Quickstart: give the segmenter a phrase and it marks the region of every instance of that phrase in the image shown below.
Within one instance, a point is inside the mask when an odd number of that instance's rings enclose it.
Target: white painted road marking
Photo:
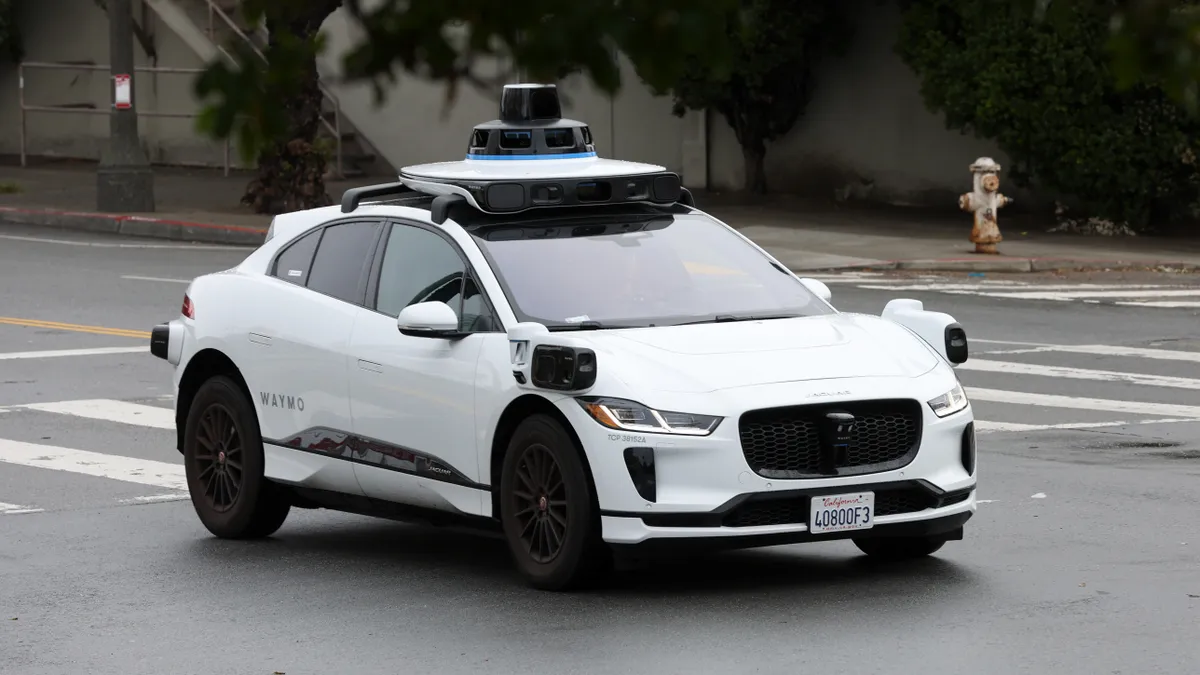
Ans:
[[[0,462],[30,467],[47,469],[148,485],[163,489],[187,491],[187,483],[183,465],[55,446],[0,439]]]
[[[1194,419],[1200,420],[1200,406],[1195,406],[1079,397],[967,387],[966,391],[969,399],[999,403],[1075,409],[1106,412],[1113,412]]]
[[[81,356],[91,356],[138,353],[142,352],[149,353],[149,346],[141,347],[121,347],[78,349],[69,349],[45,351],[35,351],[0,353],[0,360],[35,359]]]
[[[1112,303],[1116,305],[1129,306],[1147,307],[1170,308],[1200,308],[1200,301],[1119,301]]]
[[[988,296],[1018,299],[1066,300],[1085,298],[1122,298],[1151,296],[1156,297],[1200,296],[1200,289],[1164,289],[1149,293],[1133,290],[1093,290],[1048,292],[1040,291],[1004,291],[990,292]]]
[[[43,512],[43,509],[24,506],[0,502],[0,515],[15,515],[37,513]]]
[[[1040,285],[1032,286],[1037,291],[1017,291],[1016,288],[1031,288],[1018,282],[984,283],[975,284],[937,283],[898,285],[876,285],[877,281],[870,281],[858,287],[871,290],[932,292],[960,291],[973,293],[986,291],[986,294],[1001,297],[1010,297],[1014,293],[1030,292],[1043,293],[1052,291],[1077,292],[1083,297],[1091,297],[1103,294],[1099,292],[1136,289],[1170,289],[1178,287],[1159,285],[1094,285],[1082,284],[1060,285]],[[1131,293],[1133,297],[1145,295],[1147,293]]]
[[[1153,419],[1130,421],[1089,422],[1075,423],[1038,424],[1011,423],[1007,422],[992,422],[980,420],[975,421],[977,432],[983,433],[1013,431],[1078,430],[1114,427],[1143,425],[1197,422],[1195,418],[1158,418]]]
[[[98,242],[80,241],[76,240],[10,235],[0,235],[0,239],[19,241],[100,248],[149,249],[217,250],[238,251],[248,252],[252,247],[248,246],[234,246],[187,244],[169,244]]]
[[[119,500],[119,503],[126,504],[146,504],[185,500],[190,499],[189,493],[171,493],[158,495],[142,496]]]
[[[168,283],[186,284],[190,284],[192,280],[172,278],[153,277],[129,275],[122,275],[121,279]]]
[[[957,370],[985,372],[1020,375],[1027,375],[1109,382],[1158,387],[1200,390],[1200,379],[1140,374],[1117,371],[1097,370],[1014,362],[973,359],[958,365]]]
[[[1198,309],[1200,305],[1200,288],[1189,284],[1041,283],[1022,280],[988,278],[984,275],[966,279],[932,273],[915,276],[896,277],[878,273],[848,271],[843,273],[811,274],[804,275],[832,285],[839,284],[902,295],[906,292],[917,293],[938,293],[1018,300],[1036,300],[1153,308]]]
[[[1039,353],[1071,353],[1104,356],[1142,358],[1157,360],[1173,360],[1200,363],[1200,352],[1133,347],[1101,345],[1034,345],[1030,344],[1027,348],[1008,350],[990,350],[985,353],[992,354],[1016,354]],[[993,342],[984,340],[970,340],[974,342]],[[1025,343],[1009,343],[1013,344],[1027,344]]]
[[[29,404],[18,406],[10,406],[10,409],[29,409],[113,422],[164,429],[176,429],[174,410],[156,406],[151,406],[110,399],[92,399]]]

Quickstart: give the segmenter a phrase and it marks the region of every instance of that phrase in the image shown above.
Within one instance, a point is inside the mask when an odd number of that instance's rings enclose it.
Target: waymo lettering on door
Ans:
[[[304,411],[304,402],[301,397],[289,396],[266,392],[260,392],[260,399],[264,407],[269,407],[293,410]]]

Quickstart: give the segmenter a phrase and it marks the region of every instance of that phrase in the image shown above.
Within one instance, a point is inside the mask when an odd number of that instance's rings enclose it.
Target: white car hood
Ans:
[[[839,314],[812,317],[635,329],[604,330],[585,334],[597,350],[599,369],[614,368],[613,374],[634,389],[681,393],[702,393],[747,386],[842,378],[881,377],[916,377],[931,371],[940,360],[923,341],[895,323],[870,315]]]

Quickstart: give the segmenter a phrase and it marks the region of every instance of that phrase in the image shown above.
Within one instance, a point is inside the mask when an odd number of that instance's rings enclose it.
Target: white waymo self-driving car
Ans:
[[[587,125],[563,118],[554,86],[506,86],[499,119],[474,128],[465,160],[404,167],[399,182],[348,190],[338,205],[276,216],[266,242],[235,268],[198,277],[187,288],[180,317],[154,328],[150,350],[174,366],[178,441],[195,510],[206,528],[221,538],[265,537],[278,530],[292,507],[319,508],[440,524],[477,524],[502,533],[522,574],[538,588],[565,589],[595,576],[622,554],[685,546],[742,547],[849,538],[867,555],[893,559],[927,555],[956,539],[976,509],[976,449],[972,410],[952,366],[967,360],[967,335],[950,315],[926,311],[916,300],[892,300],[879,316],[837,312],[824,283],[798,277],[740,233],[699,210],[677,175],[658,166],[597,158]]]

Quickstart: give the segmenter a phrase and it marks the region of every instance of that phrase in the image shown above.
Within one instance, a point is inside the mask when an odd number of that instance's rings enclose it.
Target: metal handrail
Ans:
[[[27,112],[74,113],[111,115],[111,108],[91,108],[62,105],[56,106],[28,105],[25,100],[25,69],[62,70],[77,70],[110,72],[112,66],[87,63],[67,62],[45,62],[23,61],[18,64],[18,76],[20,119],[20,162],[22,167],[27,167]],[[133,70],[139,72],[174,74],[200,74],[204,69],[194,68],[182,68],[135,66]],[[172,112],[146,111],[138,109],[138,115],[148,117],[181,118],[196,118],[200,114],[196,112]],[[228,177],[230,170],[230,139],[224,140],[224,175]]]
[[[214,45],[224,56],[232,62],[237,63],[234,58],[215,38],[215,32],[212,21],[214,16],[221,18],[231,30],[245,42],[264,63],[268,63],[267,58],[250,37],[238,27],[235,21],[221,8],[216,4],[215,0],[204,0],[209,9],[209,36]],[[319,122],[334,136],[336,147],[336,168],[338,177],[344,180],[343,151],[340,104],[336,96],[322,83],[318,80],[317,84],[323,98],[328,99],[333,107],[334,119],[332,124],[321,115]]]

